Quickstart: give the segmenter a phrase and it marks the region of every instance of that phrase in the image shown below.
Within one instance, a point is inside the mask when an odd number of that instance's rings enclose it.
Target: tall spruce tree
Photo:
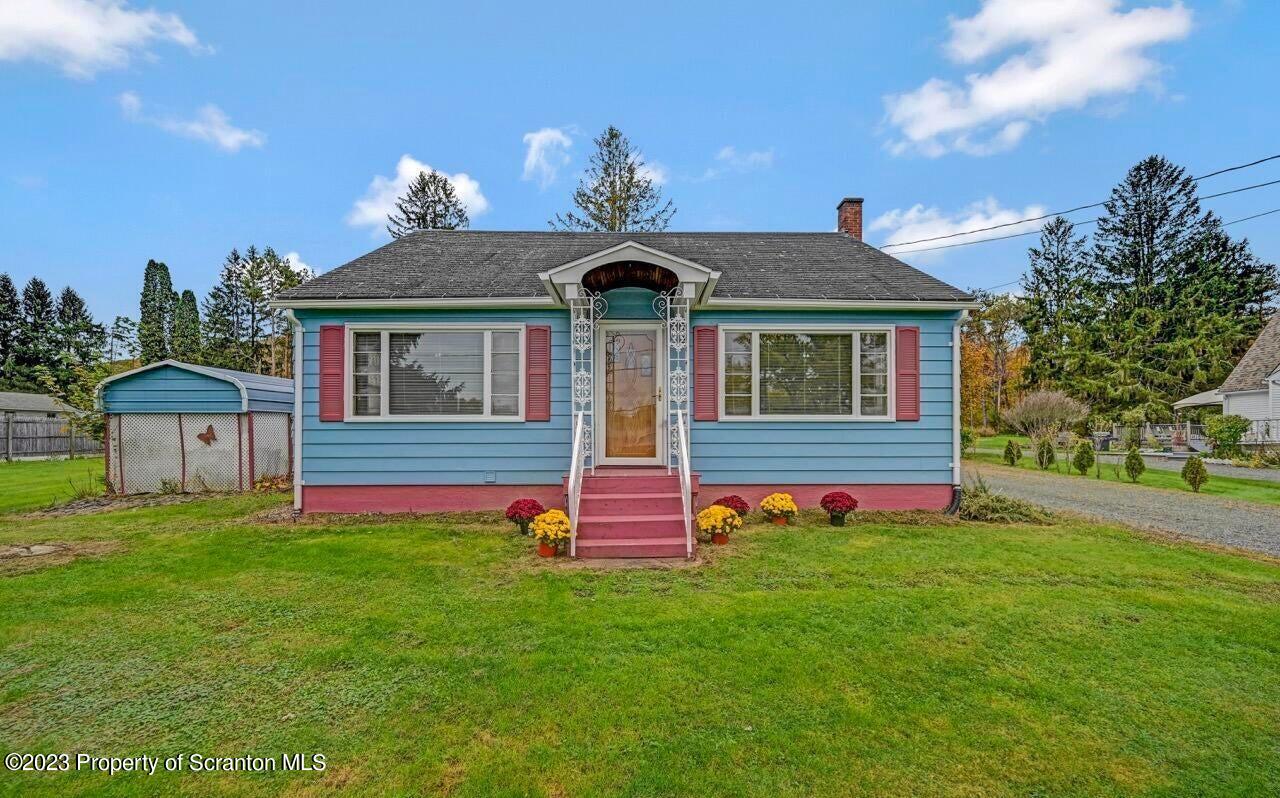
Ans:
[[[243,370],[249,365],[246,353],[247,323],[246,299],[243,291],[245,260],[237,250],[233,249],[225,259],[217,282],[211,289],[203,303],[204,363],[213,366]]]
[[[190,289],[182,291],[175,309],[172,340],[172,356],[179,361],[200,364],[202,353],[200,317],[196,296]]]
[[[127,316],[117,315],[109,328],[106,349],[107,358],[110,363],[115,363],[120,360],[130,360],[137,357],[138,353],[137,336],[137,323]]]
[[[590,158],[590,165],[574,193],[572,200],[577,210],[556,215],[549,223],[553,229],[572,231],[651,232],[666,230],[676,210],[670,199],[663,204],[660,190],[638,152],[617,128],[610,126],[594,140],[596,150]]]
[[[140,351],[140,359],[144,365],[170,357],[174,307],[176,303],[176,295],[173,290],[170,272],[166,264],[149,259],[144,274],[138,329],[138,339]]]
[[[1039,246],[1029,248],[1029,269],[1021,283],[1025,312],[1022,322],[1029,354],[1029,362],[1024,376],[1028,384],[1046,388],[1064,387],[1069,372],[1070,332],[1092,320],[1095,296],[1092,264],[1085,249],[1086,238],[1075,234],[1074,226],[1063,217],[1056,217],[1042,228]]]
[[[34,387],[37,383],[37,369],[46,369],[55,361],[58,352],[57,337],[57,319],[54,299],[47,285],[40,278],[32,277],[23,290],[21,298],[21,314],[15,347],[15,368],[14,381],[21,386]]]
[[[85,302],[74,289],[67,285],[59,295],[56,304],[56,339],[58,343],[59,353],[57,361],[50,366],[55,384],[64,391],[77,379],[77,369],[97,362],[102,358],[106,335],[106,328],[94,321]]]
[[[0,388],[8,387],[15,367],[15,358],[18,332],[21,325],[21,304],[16,288],[10,276],[6,273],[0,273]]]
[[[396,239],[416,230],[442,230],[465,229],[469,226],[469,218],[465,208],[459,200],[453,186],[447,177],[436,171],[420,173],[409,183],[406,194],[397,200],[395,212],[388,214],[387,231]]]

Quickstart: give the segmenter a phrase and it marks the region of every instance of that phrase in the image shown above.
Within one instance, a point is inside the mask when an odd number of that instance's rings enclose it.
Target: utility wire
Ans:
[[[968,235],[1042,220],[1056,216],[1064,216],[1072,213],[1105,205],[1105,200],[1043,215],[955,233],[884,245],[881,249],[893,248]],[[1230,172],[1248,168],[1274,160],[1280,159],[1280,153],[1247,163],[1228,167],[1211,172],[1192,178],[1192,182],[1198,182],[1205,179]],[[1001,240],[997,238],[987,240]]]
[[[1280,213],[1280,207],[1266,211],[1222,223],[1221,227],[1224,227],[1267,216],[1273,214]],[[1024,277],[1022,277],[981,290],[989,291],[1015,284],[1020,282]]]
[[[917,248],[889,253],[896,257],[907,254],[940,250],[966,246],[1038,234],[1042,231],[1038,228],[1030,231],[949,244]],[[1206,200],[1280,184],[1280,179],[1243,187],[1213,194],[1195,197],[1197,201]],[[1104,217],[1097,217],[1072,224],[1077,227],[1093,224],[1099,221]]]

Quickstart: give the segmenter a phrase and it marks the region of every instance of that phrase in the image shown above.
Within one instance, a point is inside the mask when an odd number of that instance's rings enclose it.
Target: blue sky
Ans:
[[[136,315],[143,266],[149,257],[168,262],[178,287],[206,291],[230,247],[270,245],[323,272],[379,245],[386,237],[371,223],[404,174],[423,163],[450,176],[471,204],[473,228],[539,229],[567,203],[594,136],[609,123],[619,126],[645,154],[678,207],[673,230],[831,230],[841,196],[864,195],[869,241],[878,244],[936,235],[1100,200],[1135,160],[1162,153],[1198,174],[1280,152],[1275,84],[1280,52],[1269,39],[1280,26],[1280,8],[1257,0],[1121,0],[761,4],[662,3],[636,4],[299,3],[66,0],[7,0],[0,10],[0,268],[22,283],[33,274],[81,290],[97,316]],[[1016,279],[1025,267],[1027,238],[901,257],[961,287],[990,287]],[[1208,202],[1228,220],[1280,207],[1280,185]],[[1280,214],[1231,227],[1269,261],[1280,259]],[[1280,178],[1280,161],[1205,181],[1204,194]]]

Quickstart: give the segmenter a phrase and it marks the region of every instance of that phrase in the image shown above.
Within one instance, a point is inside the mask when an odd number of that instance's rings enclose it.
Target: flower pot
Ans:
[[[526,520],[517,522],[517,525],[522,535],[527,536],[529,535],[529,529],[530,521]]]
[[[832,513],[830,516],[830,521],[832,526],[843,527],[845,524],[846,516],[842,513]]]
[[[729,534],[721,532],[717,532],[712,534],[712,543],[718,545],[726,545],[729,541]]]
[[[772,516],[770,520],[771,520],[773,524],[781,526],[786,526],[788,523],[788,518],[785,516]]]
[[[538,555],[541,557],[555,557],[558,551],[558,547],[548,543],[540,541],[538,547]]]

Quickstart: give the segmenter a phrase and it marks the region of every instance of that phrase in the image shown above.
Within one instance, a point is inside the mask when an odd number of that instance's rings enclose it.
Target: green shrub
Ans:
[[[991,491],[984,481],[980,477],[964,489],[959,508],[958,515],[965,520],[992,523],[1026,523],[1044,525],[1052,523],[1052,515],[1048,510],[1028,502]]]
[[[1081,440],[1076,446],[1071,460],[1072,465],[1081,475],[1085,475],[1094,464],[1095,460],[1095,455],[1092,442],[1088,440]]]
[[[1193,491],[1198,493],[1201,487],[1209,481],[1209,473],[1201,458],[1193,455],[1186,462],[1181,470],[1181,477]]]
[[[1011,466],[1016,466],[1023,456],[1022,448],[1019,442],[1011,438],[1008,441],[1004,450],[1003,458],[1006,463]]]
[[[1123,444],[1126,449],[1140,447],[1142,440],[1142,429],[1146,422],[1146,417],[1144,412],[1140,407],[1121,413],[1120,422],[1124,428],[1123,439]]]
[[[1229,458],[1235,456],[1239,456],[1242,452],[1239,444],[1245,433],[1250,429],[1252,422],[1247,418],[1237,415],[1217,415],[1208,417],[1205,421],[1205,434],[1213,448],[1213,455],[1218,458]]]
[[[962,456],[970,456],[976,448],[978,437],[977,432],[971,428],[962,428],[960,435],[960,439],[962,452]]]
[[[1129,449],[1124,461],[1124,469],[1131,482],[1137,483],[1141,475],[1146,469],[1145,463],[1138,449],[1135,445]]]
[[[1056,462],[1056,456],[1052,438],[1043,438],[1035,443],[1036,448],[1035,453],[1036,460],[1038,467],[1042,470],[1046,470]]]

